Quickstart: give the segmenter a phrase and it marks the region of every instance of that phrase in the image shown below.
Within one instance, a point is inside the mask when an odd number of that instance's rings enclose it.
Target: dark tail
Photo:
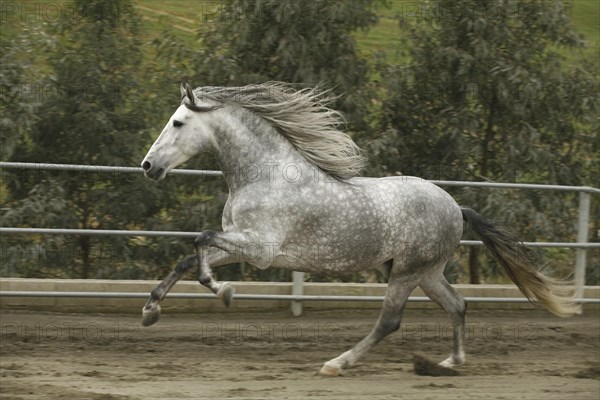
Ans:
[[[573,299],[573,287],[562,281],[548,277],[537,271],[535,265],[535,258],[531,249],[527,247],[507,232],[497,228],[472,209],[461,207],[463,219],[468,222],[487,248],[502,265],[512,280],[526,297],[531,301],[536,300],[552,313],[558,316],[563,317],[581,313],[580,307]]]

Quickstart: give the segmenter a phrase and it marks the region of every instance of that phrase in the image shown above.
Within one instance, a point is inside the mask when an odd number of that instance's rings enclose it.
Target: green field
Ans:
[[[164,24],[171,26],[180,36],[194,40],[198,39],[192,32],[203,24],[210,23],[219,16],[219,2],[212,0],[199,1],[187,0],[171,0],[166,2],[157,0],[143,0],[138,2],[139,9],[149,34],[152,37],[152,32],[159,33]],[[400,50],[402,32],[399,26],[398,15],[409,15],[415,7],[415,0],[391,0],[388,7],[379,6],[376,11],[380,18],[378,24],[366,32],[356,32],[355,35],[361,54],[367,57],[377,52],[384,51],[389,62],[396,62],[401,59]],[[595,58],[599,62],[598,56],[600,52],[600,0],[574,0],[572,7],[569,11],[572,23],[580,33],[584,35],[589,45],[583,52],[583,56]],[[577,54],[567,55],[569,59],[576,58]]]
[[[166,26],[181,38],[194,43],[200,40],[197,31],[204,24],[217,23],[220,15],[220,2],[216,0],[169,0],[165,1],[155,0],[139,0],[135,9],[142,17],[143,40],[148,43],[153,39],[160,36]],[[394,63],[400,60],[400,41],[402,33],[397,20],[397,15],[409,15],[415,6],[416,0],[391,0],[389,8],[380,6],[375,10],[380,17],[378,24],[367,32],[356,32],[355,35],[361,54],[368,59],[375,53],[382,51],[386,53],[388,61]],[[56,19],[56,15],[66,13],[70,2],[61,0],[18,0],[18,1],[2,3],[1,27],[2,35],[6,37],[14,36],[23,29],[29,29],[35,26],[40,27]],[[588,40],[588,47],[580,54],[565,54],[570,60],[582,56],[599,61],[600,47],[600,0],[575,0],[569,12],[574,26]]]

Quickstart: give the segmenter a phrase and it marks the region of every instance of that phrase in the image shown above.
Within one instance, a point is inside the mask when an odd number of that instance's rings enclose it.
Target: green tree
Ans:
[[[201,32],[203,44],[202,49],[194,55],[194,63],[197,72],[192,77],[203,85],[241,85],[272,80],[277,80],[308,85],[322,84],[341,96],[335,107],[347,114],[350,130],[366,129],[365,119],[368,108],[367,84],[369,79],[369,69],[367,61],[361,58],[357,51],[356,42],[352,34],[358,30],[367,30],[377,22],[376,6],[386,2],[374,0],[339,1],[335,0],[296,1],[290,0],[261,0],[255,1],[227,0],[212,8],[207,8],[204,17],[208,27]]]
[[[131,0],[78,0],[71,4],[73,12],[63,14],[57,24],[51,28],[46,61],[51,74],[38,84],[43,95],[35,113],[37,118],[31,133],[31,140],[21,145],[14,157],[20,161],[108,165],[136,165],[149,139],[145,124],[146,111],[138,68],[142,60],[139,38],[139,18]],[[111,229],[134,226],[160,210],[161,201],[169,194],[143,181],[143,177],[121,174],[113,176],[91,172],[87,173],[35,174],[21,174],[11,182],[12,209],[3,216],[3,224]],[[79,271],[72,275],[87,279],[101,265],[93,265],[99,250],[108,246],[117,247],[110,250],[113,254],[125,254],[127,240],[95,241],[89,236],[77,236],[70,263],[80,263]],[[108,260],[117,263],[125,258],[119,257]],[[69,240],[56,238],[57,242]]]
[[[23,54],[22,48],[33,48],[33,39],[36,35],[24,33],[11,40],[3,35],[0,38],[0,158],[4,160],[9,159],[19,142],[28,135],[36,119],[34,111],[39,100],[30,95],[36,91],[34,86],[35,77],[31,70],[31,60]]]
[[[571,65],[567,64],[563,53],[580,48],[586,43],[570,24],[562,1],[533,0],[528,2],[463,0],[422,3],[409,14],[401,16],[401,26],[405,28],[408,64],[399,66],[381,66],[384,96],[382,126],[386,134],[370,142],[369,147],[379,165],[371,168],[376,173],[417,175],[432,179],[455,179],[554,183],[567,185],[594,184],[597,161],[591,146],[598,142],[597,99],[598,88],[597,69],[581,60]],[[571,234],[574,230],[563,222],[574,215],[572,203],[559,195],[546,196],[533,192],[519,193],[504,191],[457,190],[461,203],[477,208],[488,215],[499,216],[509,226],[518,226],[524,238],[534,240],[541,236],[551,240]],[[473,247],[470,259],[471,283],[479,283],[478,257]],[[526,227],[521,221],[534,221]]]

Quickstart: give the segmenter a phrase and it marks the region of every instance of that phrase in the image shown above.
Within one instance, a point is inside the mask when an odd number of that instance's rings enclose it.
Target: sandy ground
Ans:
[[[354,367],[340,377],[327,378],[316,375],[322,363],[346,350],[368,333],[377,315],[372,311],[306,312],[305,316],[293,319],[288,312],[269,313],[166,315],[153,327],[141,328],[138,315],[59,314],[24,312],[1,312],[0,398],[4,400],[27,399],[349,399],[529,399],[600,399],[600,320],[597,313],[566,319],[555,318],[543,311],[481,311],[468,313],[467,363],[459,369],[460,377],[436,377],[418,376],[413,371],[412,359],[415,352],[439,362],[449,354],[451,346],[450,325],[443,312],[407,310],[401,329],[380,344]]]

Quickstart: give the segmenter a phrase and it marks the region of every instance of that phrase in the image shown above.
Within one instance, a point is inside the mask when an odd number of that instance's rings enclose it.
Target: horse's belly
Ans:
[[[384,264],[384,262],[375,263],[370,261],[368,264],[359,263],[355,260],[349,259],[339,259],[335,260],[329,259],[320,259],[317,255],[313,258],[308,258],[305,256],[298,257],[286,255],[284,256],[277,256],[274,260],[272,266],[276,268],[281,268],[301,272],[316,272],[331,275],[345,275],[367,270],[372,270]]]
[[[350,273],[371,268],[381,264],[391,258],[383,248],[383,238],[378,238],[373,234],[367,234],[348,237],[340,236],[324,237],[319,240],[312,240],[290,241],[281,246],[279,253],[274,259],[273,266],[283,268],[307,272]]]

